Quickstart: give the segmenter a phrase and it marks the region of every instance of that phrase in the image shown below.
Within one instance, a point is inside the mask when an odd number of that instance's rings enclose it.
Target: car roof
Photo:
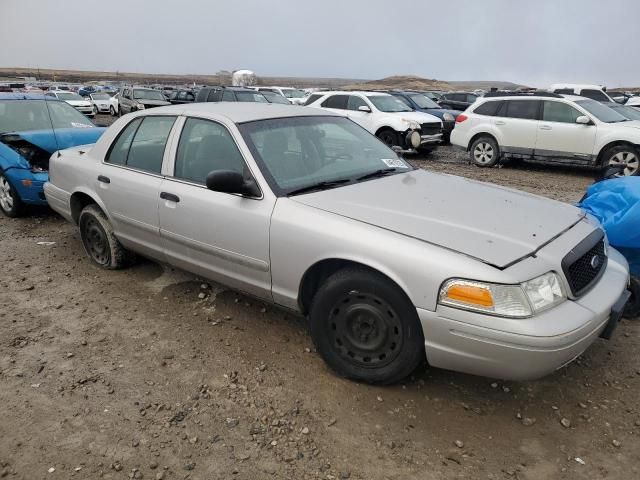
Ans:
[[[0,100],[40,100],[55,101],[59,101],[56,97],[47,97],[43,94],[28,93],[18,92],[4,92],[0,94]]]
[[[288,117],[321,116],[332,116],[341,117],[341,115],[333,114],[325,110],[294,105],[289,105],[270,103],[238,102],[203,102],[184,105],[180,105],[161,107],[157,107],[147,111],[151,114],[163,114],[186,115],[202,116],[208,114],[220,115],[235,123],[240,123],[259,120]]]
[[[315,92],[318,94],[322,94],[326,95],[333,94],[349,95],[354,94],[362,94],[368,96],[390,96],[390,94],[386,92],[373,91],[361,90],[355,90],[351,91],[337,91]]]

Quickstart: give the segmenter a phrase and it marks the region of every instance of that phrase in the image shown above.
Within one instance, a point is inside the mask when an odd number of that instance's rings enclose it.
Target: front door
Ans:
[[[364,128],[371,132],[373,128],[371,107],[364,99],[357,95],[351,95],[348,97],[347,108],[347,116],[353,121],[357,123]],[[369,108],[369,111],[360,111],[358,107],[365,106]]]
[[[583,114],[572,106],[559,101],[545,100],[543,104],[542,118],[539,123],[535,151],[535,155],[541,157],[564,159],[580,161],[590,161],[596,139],[597,127],[593,125],[576,124],[576,119]]]
[[[231,170],[250,176],[250,172],[233,136],[226,127],[219,123],[204,119],[188,118],[185,122],[176,151],[173,174],[162,180],[159,209],[160,231],[167,260],[177,266],[262,298],[271,300],[271,282],[269,248],[269,234],[270,218],[276,201],[263,198],[250,198],[239,195],[210,191],[205,185],[207,174],[215,170]]]
[[[100,166],[98,176],[92,180],[111,218],[115,233],[122,243],[152,257],[164,260],[159,235],[159,223],[158,208],[160,188],[162,181],[161,171],[168,137],[176,118],[172,116],[148,116],[137,118],[130,122],[121,132],[110,148],[104,162]]]

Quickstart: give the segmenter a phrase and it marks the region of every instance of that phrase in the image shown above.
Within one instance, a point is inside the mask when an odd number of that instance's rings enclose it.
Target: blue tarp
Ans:
[[[619,250],[628,260],[632,274],[636,276],[640,275],[640,177],[623,177],[603,181],[593,184],[588,188],[586,198],[578,205],[583,209],[596,217],[604,227],[611,245]]]

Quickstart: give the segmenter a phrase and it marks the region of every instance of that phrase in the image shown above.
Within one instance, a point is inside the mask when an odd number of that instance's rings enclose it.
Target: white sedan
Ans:
[[[111,105],[110,103],[111,97],[109,94],[101,92],[98,92],[89,94],[89,99],[93,107],[94,114],[103,113],[110,113],[110,109]]]
[[[64,101],[75,108],[82,113],[88,116],[92,117],[95,115],[92,103],[78,94],[73,92],[65,91],[48,91],[45,95],[59,99]]]

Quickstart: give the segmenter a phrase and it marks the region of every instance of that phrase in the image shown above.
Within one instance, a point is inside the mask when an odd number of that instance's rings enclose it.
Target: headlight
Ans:
[[[138,105],[137,103],[137,108],[138,110],[142,110],[146,108],[145,107],[144,104],[140,103]]]
[[[447,112],[446,111],[443,115],[443,120],[448,121],[454,121],[455,119],[455,117],[451,114]]]
[[[558,304],[565,300],[566,296],[559,278],[556,273],[550,272],[541,276],[518,285],[506,285],[460,279],[450,279],[442,287],[439,294],[439,303],[447,306],[499,316],[514,318],[525,318]]]
[[[405,118],[400,119],[407,124],[409,129],[417,130],[421,128],[420,124],[417,122],[413,120]]]

